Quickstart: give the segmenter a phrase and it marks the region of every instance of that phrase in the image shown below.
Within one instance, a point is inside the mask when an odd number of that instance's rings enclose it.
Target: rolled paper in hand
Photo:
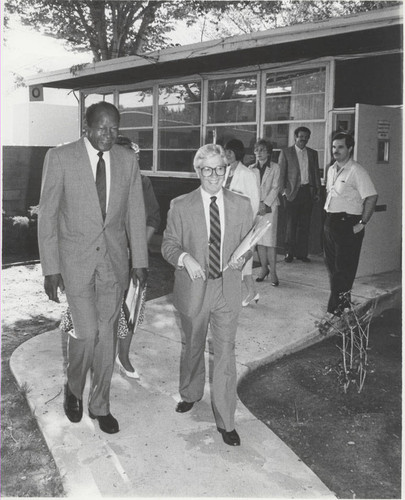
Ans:
[[[236,249],[233,254],[231,258],[237,260],[243,256],[247,252],[253,248],[262,237],[271,225],[270,221],[267,217],[261,216],[257,216],[251,229],[240,244]],[[223,272],[228,269],[229,265],[227,264],[223,270]]]

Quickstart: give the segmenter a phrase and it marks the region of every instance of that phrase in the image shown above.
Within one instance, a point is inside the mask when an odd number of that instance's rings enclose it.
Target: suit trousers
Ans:
[[[361,219],[361,215],[354,215],[348,214],[343,213],[327,213],[324,225],[323,239],[325,262],[329,273],[330,287],[331,291],[327,310],[331,313],[342,312],[345,307],[349,305],[350,299],[350,294],[356,274],[358,266],[362,243],[365,231],[363,230],[356,234],[353,233],[353,227]],[[346,293],[346,297],[341,295]]]
[[[89,410],[96,415],[107,415],[110,411],[109,402],[110,388],[114,365],[117,325],[124,292],[116,279],[111,265],[107,257],[98,264],[89,283],[83,289],[80,294],[73,294],[66,292],[68,303],[71,311],[74,328],[75,337],[69,335],[68,342],[68,356],[67,379],[69,387],[73,394],[81,399],[85,385],[87,373],[91,369],[91,384],[89,396]]]
[[[237,380],[235,350],[235,341],[239,311],[232,310],[228,305],[222,291],[222,278],[208,279],[205,294],[200,312],[195,317],[190,317],[180,314],[182,329],[182,347],[180,365],[180,380],[179,391],[183,400],[189,402],[199,401],[203,396],[206,376],[205,361],[204,356],[208,326],[211,332],[213,349],[213,369],[211,393],[211,402],[217,426],[228,431],[233,430],[237,396],[236,390]]]
[[[310,226],[313,203],[309,184],[300,187],[294,200],[290,201],[286,200],[286,226],[285,247],[286,253],[299,258],[304,258],[308,256],[309,240]]]

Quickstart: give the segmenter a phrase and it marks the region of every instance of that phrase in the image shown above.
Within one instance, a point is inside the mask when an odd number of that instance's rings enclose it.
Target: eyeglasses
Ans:
[[[220,177],[220,176],[224,176],[226,171],[226,166],[219,166],[215,168],[205,167],[201,167],[199,168],[203,177],[208,177],[212,176],[214,171],[215,171],[216,175]]]

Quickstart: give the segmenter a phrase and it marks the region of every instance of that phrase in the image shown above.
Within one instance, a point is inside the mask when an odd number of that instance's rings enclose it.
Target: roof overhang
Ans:
[[[46,87],[70,89],[81,89],[131,84],[145,81],[210,72],[245,66],[282,63],[298,60],[308,60],[326,57],[369,53],[402,49],[402,10],[399,6],[341,18],[336,18],[314,23],[302,24],[200,43],[176,47],[148,53],[141,56],[132,56],[88,64],[74,72],[68,69],[47,73],[42,73],[27,79],[29,85],[41,84]]]

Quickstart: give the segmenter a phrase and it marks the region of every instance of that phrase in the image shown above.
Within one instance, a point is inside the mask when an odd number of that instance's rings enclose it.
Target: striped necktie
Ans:
[[[218,205],[216,203],[217,197],[212,195],[210,206],[210,229],[209,252],[209,278],[216,279],[221,275],[220,258],[221,234],[221,228]]]
[[[106,213],[106,170],[105,161],[103,158],[103,152],[98,152],[99,159],[97,164],[96,177],[96,186],[99,199],[100,206],[103,218],[105,221]]]

